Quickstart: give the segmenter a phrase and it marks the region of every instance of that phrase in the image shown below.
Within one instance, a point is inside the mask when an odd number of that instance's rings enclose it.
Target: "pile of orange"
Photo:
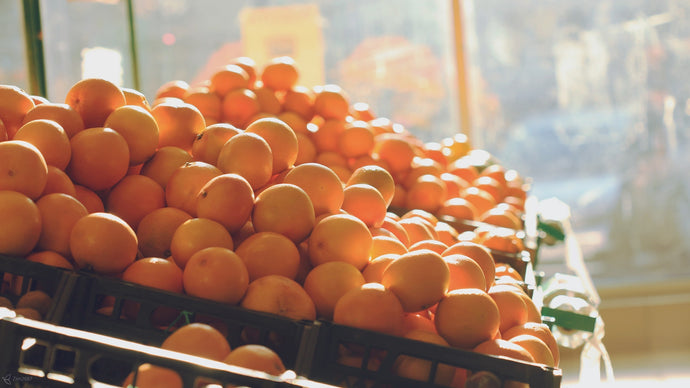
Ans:
[[[179,79],[161,86],[151,105],[141,93],[98,79],[83,79],[72,86],[63,102],[42,101],[13,86],[0,87],[0,254],[23,256],[51,251],[50,264],[89,270],[144,285],[298,319],[326,319],[334,322],[494,354],[507,354],[508,333],[524,326],[524,333],[549,344],[548,352],[531,341],[511,341],[510,349],[524,345],[523,359],[558,365],[558,352],[531,299],[516,285],[520,274],[495,264],[491,249],[513,252],[523,249],[515,232],[521,229],[526,191],[520,174],[492,161],[485,151],[473,149],[463,134],[424,144],[398,123],[375,115],[366,104],[350,101],[345,91],[336,84],[310,88],[299,85],[299,68],[291,58],[280,57],[259,69],[250,58],[238,58],[219,70],[205,83],[193,86]],[[451,220],[472,220],[495,226],[460,233]],[[422,374],[429,369],[422,364],[412,368]],[[405,369],[419,360],[405,360]]]

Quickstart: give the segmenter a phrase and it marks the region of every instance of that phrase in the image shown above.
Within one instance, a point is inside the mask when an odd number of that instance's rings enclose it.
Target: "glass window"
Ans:
[[[149,0],[133,2],[137,49],[142,92],[151,100],[162,83],[178,79],[193,84],[207,80],[214,70],[237,56],[248,56],[254,60],[260,69],[270,58],[288,54],[296,60],[301,72],[299,84],[309,87],[331,83],[340,85],[348,94],[352,102],[367,102],[378,116],[387,117],[413,131],[425,140],[437,140],[458,132],[458,122],[451,4],[445,0],[424,1],[338,0],[298,1]]]
[[[82,78],[98,76],[109,80],[120,86],[133,87],[133,75],[129,28],[126,9],[126,2],[113,0],[88,1],[52,0],[40,2],[40,7],[43,29],[47,93],[48,100],[59,102],[63,101],[70,87]]]
[[[22,5],[20,1],[2,1],[0,4],[0,84],[12,85],[17,86],[29,92],[29,83],[26,58],[26,49],[24,37]]]
[[[684,81],[690,69],[690,4],[686,1],[601,1],[587,0],[549,1],[547,7],[539,0],[486,0],[463,2],[473,103],[473,140],[507,165],[532,178],[533,193],[540,199],[555,197],[570,205],[573,225],[594,281],[600,285],[689,276],[690,236],[690,176],[685,169],[689,162],[690,84]],[[561,250],[545,248],[539,251],[543,259],[563,262]]]

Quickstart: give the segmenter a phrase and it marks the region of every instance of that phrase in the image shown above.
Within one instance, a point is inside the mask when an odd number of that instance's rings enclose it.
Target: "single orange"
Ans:
[[[245,295],[240,304],[244,308],[251,310],[273,314],[297,320],[312,320],[316,319],[316,310],[313,302],[310,297],[301,285],[295,281],[286,277],[279,275],[268,275],[250,282],[249,286]]]
[[[52,193],[64,193],[72,196],[76,196],[76,191],[75,186],[66,172],[54,166],[50,165],[49,164],[46,184],[42,193],[41,196]]]
[[[275,376],[280,376],[287,370],[278,354],[273,350],[265,345],[257,344],[245,344],[233,349],[223,361],[227,364],[249,369],[266,373]]]
[[[346,186],[363,183],[371,185],[379,191],[383,197],[387,207],[390,206],[392,200],[395,193],[395,182],[391,174],[384,168],[377,165],[365,165],[354,170],[346,183]]]
[[[260,192],[256,197],[251,218],[254,228],[257,232],[270,231],[284,235],[297,244],[306,239],[314,229],[315,217],[314,208],[307,193],[298,186],[287,183],[273,185]]]
[[[332,261],[343,261],[351,264],[361,270],[368,264],[373,240],[370,232],[365,223],[356,217],[348,214],[336,214],[324,217],[314,226],[308,241],[309,260],[315,266]]]
[[[492,298],[484,290],[473,288],[451,290],[444,296],[438,304],[434,318],[435,325],[438,333],[452,346],[464,349],[472,349],[481,343],[494,338],[499,329],[500,317],[498,307]],[[468,311],[472,312],[469,316]]]
[[[260,79],[263,85],[277,91],[287,91],[296,85],[299,77],[299,72],[295,60],[289,56],[274,57],[261,69]]]
[[[0,85],[0,121],[3,123],[8,139],[12,139],[17,130],[21,127],[24,117],[29,111],[35,107],[35,104],[28,93],[17,86],[11,85]]]
[[[128,266],[122,274],[121,279],[125,281],[170,292],[179,293],[183,293],[183,272],[174,262],[163,258],[155,257],[146,257],[135,261]]]
[[[152,157],[158,148],[159,142],[159,128],[156,120],[150,112],[142,107],[131,105],[125,105],[114,110],[105,120],[104,126],[113,129],[123,136],[127,143],[129,148],[129,164],[132,166],[143,163]]]
[[[244,177],[255,191],[268,183],[272,175],[273,167],[272,168],[273,158],[271,148],[267,141],[257,134],[244,132],[231,137],[222,147],[221,146],[216,165],[223,173],[234,173]]]
[[[247,180],[238,174],[222,174],[212,178],[198,191],[196,202],[196,216],[211,219],[220,223],[231,233],[238,231],[250,218],[253,209],[255,196],[251,186]]]
[[[165,339],[161,345],[162,349],[184,353],[217,361],[222,361],[230,353],[231,348],[225,336],[211,325],[195,322],[183,326],[175,330]]]
[[[234,249],[234,244],[231,234],[219,223],[210,219],[200,218],[192,218],[183,222],[175,229],[170,242],[170,251],[173,259],[180,268],[184,269],[193,254],[202,249],[209,247],[222,247],[230,250]]]
[[[181,148],[186,151],[190,151],[195,138],[206,126],[204,118],[201,112],[194,105],[180,101],[165,101],[158,104],[152,108],[151,113],[158,124],[159,134],[158,148],[169,146],[175,146]]]
[[[403,254],[389,265],[383,273],[381,284],[392,291],[399,299],[405,312],[418,312],[426,309],[436,304],[445,294],[448,289],[450,276],[448,266],[439,253],[425,249],[420,249]]]
[[[295,167],[286,174],[283,183],[293,184],[301,188],[306,192],[310,199],[314,208],[315,215],[328,214],[334,214],[339,210],[343,202],[344,197],[343,190],[343,184],[333,170],[321,164],[315,163],[306,163]]]
[[[298,85],[292,88],[287,90],[284,95],[282,105],[282,110],[296,113],[307,122],[311,121],[314,115],[314,101],[315,97],[313,91],[304,86]]]
[[[92,190],[84,186],[76,184],[74,185],[75,193],[75,198],[79,200],[87,209],[88,213],[103,212],[105,211],[105,209],[102,198]]]
[[[273,159],[272,166],[272,174],[277,174],[293,166],[297,157],[298,149],[298,142],[294,131],[284,122],[278,119],[272,118],[263,118],[253,122],[246,127],[245,132],[250,133],[254,133],[262,137],[270,146]]]
[[[86,268],[101,274],[116,274],[121,272],[136,259],[138,242],[135,232],[124,220],[110,213],[91,213],[75,221],[70,234],[70,249],[72,257],[79,268]]]
[[[459,254],[464,255],[474,260],[481,268],[484,274],[486,285],[485,290],[488,290],[494,282],[496,269],[494,259],[491,251],[484,246],[480,244],[468,241],[460,241],[455,244],[450,246],[441,256],[447,257],[454,254]]]
[[[257,232],[246,238],[241,244],[236,247],[235,251],[244,262],[249,274],[249,280],[252,281],[263,276],[275,274],[284,276],[294,280],[298,273],[300,262],[300,253],[295,243],[285,236],[274,232]]]
[[[181,99],[185,96],[184,95],[190,86],[187,82],[182,80],[177,79],[168,81],[161,85],[156,91],[155,96],[155,100],[170,97]]]
[[[345,131],[346,121],[341,119],[326,119],[312,131],[309,132],[309,134],[316,147],[316,148],[319,153],[328,152],[336,152],[338,149],[338,140],[341,133]]]
[[[47,181],[48,168],[45,159],[37,147],[32,144],[25,141],[15,140],[0,142],[0,190],[13,190],[28,196],[29,198],[34,199],[38,198],[44,191]]]
[[[399,335],[404,317],[404,310],[397,296],[390,290],[378,283],[367,283],[346,293],[335,303],[333,318],[334,323],[367,330],[371,330],[391,335]]]
[[[276,94],[276,91],[272,89],[265,86],[261,86],[252,89],[252,90],[256,96],[259,108],[259,112],[268,114],[273,115],[278,115],[282,110],[282,106],[281,102]]]
[[[36,204],[32,199],[21,193],[15,191],[5,190],[0,190],[0,212],[3,216],[0,226],[0,254],[12,256],[25,256],[35,248],[40,238],[42,230],[42,223],[40,211]]]
[[[197,297],[234,305],[239,303],[244,296],[249,283],[249,275],[246,266],[238,254],[227,248],[218,246],[211,246],[197,251],[190,257],[183,270],[183,285],[186,293]]]
[[[338,135],[338,150],[345,158],[355,158],[371,154],[375,145],[374,134],[370,125],[364,121],[354,121],[346,124],[344,130]]]
[[[225,96],[229,92],[236,89],[249,88],[249,75],[244,68],[236,64],[228,64],[213,72],[210,78],[209,90],[217,96],[221,98]]]
[[[126,104],[126,100],[124,94],[119,87],[110,81],[98,78],[87,78],[79,81],[71,86],[66,95],[64,102],[72,107],[81,116],[85,128],[102,127],[107,117],[116,109]]]
[[[135,89],[124,87],[119,87],[123,93],[125,97],[126,105],[138,106],[145,109],[145,110],[150,111],[151,107],[145,95],[140,91]]]
[[[141,166],[140,174],[145,175],[153,179],[165,189],[168,181],[175,171],[186,163],[192,161],[192,156],[182,148],[174,146],[166,146],[158,149],[154,155]]]
[[[369,227],[378,227],[382,225],[387,212],[386,202],[380,192],[374,187],[368,184],[352,184],[346,186],[343,191],[343,202],[340,208],[347,213],[353,215],[363,221]]]
[[[35,202],[41,214],[41,236],[37,244],[37,248],[56,252],[65,257],[71,257],[70,244],[70,233],[75,223],[80,219],[88,214],[86,207],[75,198],[69,195],[60,193],[51,193],[43,196]]]
[[[312,299],[315,305],[318,317],[329,320],[333,319],[333,311],[338,300],[346,293],[352,289],[361,287],[365,282],[363,274],[355,267],[351,264],[339,261],[334,261],[321,264],[315,267],[309,271],[304,281],[303,287]]]
[[[176,207],[183,210],[192,216],[196,216],[198,196],[199,191],[212,179],[222,174],[222,171],[213,165],[204,162],[196,161],[192,161],[184,164],[176,169],[170,177],[165,188],[165,199],[167,206]]]
[[[252,118],[260,112],[260,105],[256,94],[252,90],[245,88],[235,89],[230,91],[222,97],[222,121],[229,123],[239,128],[244,128],[250,123]]]
[[[326,120],[330,119],[345,120],[349,115],[349,111],[350,107],[349,98],[344,90],[340,86],[333,84],[327,84],[314,88],[315,97],[314,100],[314,113]]]
[[[139,223],[147,214],[166,205],[165,192],[161,186],[151,178],[143,175],[127,175],[109,191],[105,202],[105,206],[107,211],[118,216],[128,223],[135,231]]]
[[[71,153],[70,140],[61,125],[54,121],[43,119],[36,119],[21,126],[14,135],[13,140],[22,140],[32,144],[38,148],[48,165],[54,166],[60,169],[64,170],[71,158]]]
[[[483,270],[476,261],[467,256],[460,254],[450,254],[443,257],[449,267],[450,279],[448,290],[451,290],[465,288],[476,288],[486,290],[486,281]]]
[[[125,138],[114,130],[102,127],[92,127],[79,132],[70,139],[72,153],[70,162],[66,170],[75,184],[83,185],[94,191],[98,191],[111,188],[127,174],[130,159],[129,148]]]
[[[215,165],[217,162],[220,151],[223,145],[232,137],[242,132],[241,130],[228,123],[216,123],[208,126],[195,137],[191,151],[192,156],[195,160],[204,162]]]

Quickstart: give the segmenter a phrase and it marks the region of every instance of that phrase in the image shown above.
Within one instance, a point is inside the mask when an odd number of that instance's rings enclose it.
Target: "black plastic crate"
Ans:
[[[184,387],[196,387],[201,383],[232,384],[261,388],[266,387],[295,387],[306,386],[320,388],[334,387],[287,375],[278,377],[242,368],[234,367],[223,363],[170,351],[116,338],[24,318],[6,317],[0,320],[0,341],[3,345],[3,349],[0,353],[0,372],[8,386],[29,387],[93,386],[94,382],[107,386],[121,386],[129,374],[143,364],[149,364],[174,370],[179,375]],[[114,365],[126,365],[129,369],[122,369],[119,376],[109,376],[105,379],[99,375],[98,365]],[[70,360],[69,364],[63,360]]]
[[[15,306],[19,298],[30,291],[39,290],[43,291],[52,298],[52,304],[42,320],[50,322],[58,322],[62,320],[65,313],[67,300],[71,295],[76,276],[73,271],[27,260],[21,257],[15,257],[0,255],[0,278],[2,282],[0,289],[0,296],[7,297]]]
[[[63,325],[158,347],[176,327],[193,322],[202,322],[211,324],[225,334],[232,348],[248,343],[265,345],[275,351],[281,358],[286,367],[299,374],[302,372],[300,350],[304,347],[303,342],[310,342],[313,329],[313,321],[298,321],[276,315],[248,310],[234,305],[229,305],[186,295],[159,290],[116,279],[88,273],[79,273]],[[104,311],[101,306],[106,299],[112,303],[112,307]],[[136,314],[127,313],[127,307],[137,305]],[[162,322],[156,320],[160,311],[164,311],[166,316]]]
[[[312,355],[309,374],[304,376],[310,379],[349,388],[370,387],[390,388],[403,387],[421,388],[426,387],[448,387],[437,383],[436,375],[440,368],[458,367],[473,372],[484,371],[492,373],[502,380],[512,380],[528,384],[534,388],[559,388],[562,377],[561,369],[463,350],[355,328],[323,321],[319,322],[319,333]],[[395,363],[399,356],[408,356],[430,362],[431,370],[425,382],[401,377],[394,370]],[[344,348],[353,351],[362,357],[359,364],[344,363],[339,360]],[[371,363],[374,358],[380,362]]]

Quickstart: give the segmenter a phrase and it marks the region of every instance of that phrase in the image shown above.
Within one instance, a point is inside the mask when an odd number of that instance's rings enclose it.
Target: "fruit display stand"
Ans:
[[[535,388],[555,388],[560,386],[562,375],[560,369],[499,357],[408,339],[326,322],[319,322],[319,332],[318,345],[314,351],[309,378],[346,387],[362,387],[366,386],[385,387],[448,387],[437,383],[437,377],[445,367],[445,374],[456,367],[474,372],[489,372],[503,381],[517,381]],[[394,366],[402,357],[423,361],[429,371],[427,380],[423,381],[404,378],[394,371]],[[357,362],[352,363],[341,357],[344,349],[357,354]]]
[[[0,296],[5,297],[12,303],[12,307],[16,307],[22,297],[33,291],[41,291],[50,297],[50,305],[42,307],[45,311],[40,311],[42,320],[49,322],[59,322],[63,319],[67,305],[65,297],[72,295],[75,279],[74,273],[68,270],[27,260],[22,258],[0,255],[0,275],[2,275],[2,288]]]
[[[0,354],[0,369],[8,385],[17,386],[92,386],[97,382],[102,386],[120,386],[127,373],[118,381],[113,382],[99,376],[98,366],[104,364],[124,364],[129,366],[129,370],[135,370],[137,366],[144,364],[174,370],[180,385],[186,387],[193,387],[200,383],[207,384],[229,384],[256,387],[298,387],[302,386],[327,388],[331,386],[306,380],[287,373],[282,376],[275,376],[210,360],[85,331],[68,328],[15,316],[7,309],[0,309],[0,341],[3,345],[3,350]],[[134,385],[137,377],[132,376]]]
[[[176,294],[81,271],[77,277],[73,295],[67,307],[67,311],[63,324],[67,326],[155,346],[159,346],[168,335],[178,327],[191,322],[205,322],[219,329],[227,338],[232,348],[248,343],[265,345],[275,351],[282,359],[286,367],[300,374],[304,371],[301,365],[300,352],[308,340],[313,324],[308,321],[298,321],[279,316],[244,309],[240,307],[180,294]],[[103,309],[103,300],[111,299],[112,306]],[[158,312],[164,312],[164,322],[156,321]],[[137,305],[134,311],[126,311],[133,304]]]

